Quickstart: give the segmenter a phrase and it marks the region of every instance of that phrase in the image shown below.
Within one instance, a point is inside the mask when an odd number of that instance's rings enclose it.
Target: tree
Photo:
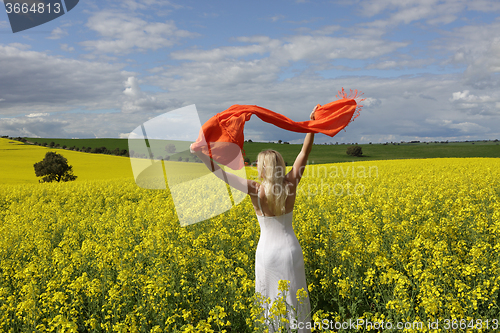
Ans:
[[[38,182],[51,182],[55,181],[60,182],[74,181],[78,176],[73,175],[72,166],[68,165],[67,159],[61,155],[55,152],[47,152],[43,160],[39,162],[34,164],[35,173],[37,177],[44,177]]]
[[[166,152],[171,154],[176,153],[176,146],[173,144],[168,144],[165,148],[165,150]]]
[[[346,153],[351,156],[355,156],[357,157],[362,156],[362,148],[360,146],[356,145],[355,146],[351,146],[347,149]]]

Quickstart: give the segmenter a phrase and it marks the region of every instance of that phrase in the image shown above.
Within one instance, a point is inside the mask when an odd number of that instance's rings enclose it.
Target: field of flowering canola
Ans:
[[[137,187],[131,178],[54,184],[0,185],[0,332],[253,332],[254,257],[259,235],[259,227],[249,197],[231,210],[209,220],[180,228],[168,190],[145,190]],[[397,322],[424,322],[422,331],[446,331],[428,329],[427,323],[448,318],[493,324],[492,320],[500,318],[500,159],[467,158],[461,159],[398,160],[319,165],[309,165],[301,183],[294,214],[294,228],[303,249],[314,321],[358,319]],[[491,332],[484,324],[478,331]],[[255,176],[255,170],[248,168],[248,174]],[[361,326],[357,332],[368,330]]]

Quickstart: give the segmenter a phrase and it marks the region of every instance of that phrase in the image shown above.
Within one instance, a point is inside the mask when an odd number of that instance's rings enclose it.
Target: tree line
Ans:
[[[76,151],[90,153],[104,154],[120,156],[129,157],[129,152],[125,149],[116,148],[111,150],[103,146],[101,147],[87,147],[83,146],[82,148],[74,146],[69,147],[66,145],[61,145],[52,141],[50,143],[44,142],[38,142],[36,141],[32,144],[40,146],[54,148],[59,148]],[[20,137],[16,137],[2,136],[2,138],[6,138],[12,140],[19,141],[25,143],[29,143],[29,141],[25,138]]]

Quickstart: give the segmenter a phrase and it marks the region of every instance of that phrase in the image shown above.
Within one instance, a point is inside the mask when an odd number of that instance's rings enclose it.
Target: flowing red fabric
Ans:
[[[358,99],[358,91],[351,92],[348,96],[343,89],[339,93],[341,99],[318,107],[315,112],[315,120],[296,122],[283,115],[255,105],[234,105],[210,118],[202,127],[197,141],[191,145],[191,149],[195,151],[201,150],[205,155],[209,156],[218,163],[228,166],[234,170],[241,169],[244,165],[241,155],[241,149],[243,149],[244,139],[243,133],[245,122],[250,120],[251,116],[255,114],[261,120],[275,125],[286,130],[303,133],[322,133],[332,137],[344,128],[357,117],[362,106],[356,102],[356,98],[360,101],[365,99]]]

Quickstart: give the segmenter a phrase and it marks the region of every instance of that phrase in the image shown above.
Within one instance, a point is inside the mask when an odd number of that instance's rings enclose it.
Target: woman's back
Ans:
[[[265,188],[262,184],[258,184],[257,195],[255,196],[251,196],[252,202],[257,215],[265,216],[269,216],[284,215],[282,214],[274,214],[268,204],[268,201],[266,195]],[[285,215],[293,211],[296,197],[295,191],[292,183],[286,181],[284,186],[287,186],[289,190],[289,194],[285,201]]]

